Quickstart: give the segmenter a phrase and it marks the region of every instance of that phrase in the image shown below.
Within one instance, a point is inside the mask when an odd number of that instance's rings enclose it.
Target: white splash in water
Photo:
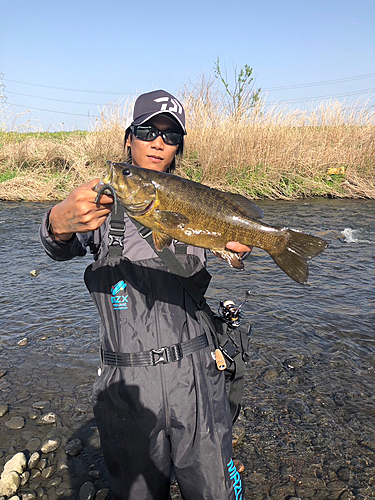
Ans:
[[[361,238],[362,235],[360,230],[356,230],[351,228],[345,228],[341,233],[341,234],[343,238],[346,243],[371,243],[371,241]]]

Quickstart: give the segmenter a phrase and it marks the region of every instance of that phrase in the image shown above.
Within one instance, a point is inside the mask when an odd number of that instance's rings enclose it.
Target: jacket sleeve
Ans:
[[[39,230],[39,235],[41,243],[48,256],[57,261],[64,261],[69,260],[77,256],[82,256],[86,255],[87,249],[86,247],[93,241],[93,232],[75,234],[70,240],[65,242],[59,241],[55,241],[48,232],[47,225],[47,218],[49,214],[49,210],[43,216]]]

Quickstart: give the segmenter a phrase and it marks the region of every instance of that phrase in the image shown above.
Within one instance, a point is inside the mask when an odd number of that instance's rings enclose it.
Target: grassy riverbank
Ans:
[[[186,107],[188,132],[184,156],[177,170],[178,175],[222,189],[239,192],[252,198],[292,199],[316,196],[348,198],[375,198],[375,126],[374,113],[366,111],[366,105],[349,107],[337,102],[327,102],[309,111],[291,111],[281,106],[269,107],[263,103],[257,109],[249,110],[240,116],[228,112],[219,95],[212,92],[199,90],[186,93],[182,99]],[[128,109],[113,106],[103,110],[101,120],[95,123],[90,131],[60,132],[54,133],[0,132],[0,200],[46,201],[62,199],[76,186],[93,178],[103,176],[106,160],[123,161],[123,133]]]

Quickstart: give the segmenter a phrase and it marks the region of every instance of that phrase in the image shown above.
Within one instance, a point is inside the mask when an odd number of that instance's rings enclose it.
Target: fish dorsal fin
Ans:
[[[158,251],[162,251],[164,248],[169,246],[172,242],[172,238],[168,235],[164,233],[153,231],[152,236],[153,236],[153,240],[155,247]]]
[[[211,252],[216,256],[226,261],[231,265],[229,266],[239,269],[244,269],[244,265],[242,260],[238,253],[234,252],[230,250],[219,250],[211,249]]]
[[[249,199],[239,194],[227,192],[224,194],[229,197],[232,201],[239,205],[247,212],[250,217],[257,219],[261,219],[263,216],[263,210],[252,201]]]
[[[163,225],[167,229],[175,228],[179,226],[184,225],[190,221],[188,217],[180,213],[176,212],[168,211],[164,211],[160,210],[160,211],[155,212],[155,218],[159,224]]]

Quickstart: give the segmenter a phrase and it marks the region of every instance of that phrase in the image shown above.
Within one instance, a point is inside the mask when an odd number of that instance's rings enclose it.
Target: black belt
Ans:
[[[204,334],[196,338],[182,343],[173,344],[171,346],[134,353],[119,353],[101,350],[101,360],[105,365],[124,366],[154,366],[160,363],[166,364],[166,363],[179,361],[181,359],[185,356],[209,346],[206,335]]]

